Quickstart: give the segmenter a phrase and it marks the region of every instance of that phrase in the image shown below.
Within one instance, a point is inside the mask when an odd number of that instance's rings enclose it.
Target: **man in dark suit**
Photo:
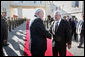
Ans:
[[[51,28],[50,29],[51,34],[52,32],[53,38],[52,44],[53,50],[53,56],[58,56],[58,51],[59,53],[59,55],[62,56],[66,56],[66,44],[70,50],[71,46],[71,36],[70,38],[71,34],[71,31],[69,30],[70,28],[70,26],[68,22],[62,19],[61,20],[61,15],[60,11],[56,11],[58,12],[55,12],[55,20],[52,24]]]
[[[76,16],[74,19],[75,26],[74,29],[74,40],[77,41],[78,41],[77,35],[78,36],[76,32],[78,22]]]
[[[35,12],[36,19],[35,17],[34,19],[30,24],[30,49],[32,56],[44,56],[45,52],[47,48],[47,42],[46,38],[51,38],[51,35],[48,31],[47,32],[43,23],[43,19],[42,21],[44,15],[43,10],[39,9]]]
[[[74,40],[77,40],[76,28],[77,24],[77,19],[75,22],[74,18],[72,19],[68,17],[70,16],[67,16],[67,21],[69,22],[71,29],[70,28],[71,34],[71,39],[74,33]]]
[[[62,18],[65,20],[67,20],[67,17],[65,16]]]

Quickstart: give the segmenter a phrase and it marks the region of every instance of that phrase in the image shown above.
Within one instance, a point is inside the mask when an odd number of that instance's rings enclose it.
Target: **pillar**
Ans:
[[[22,7],[18,7],[18,17],[21,18],[22,18]]]

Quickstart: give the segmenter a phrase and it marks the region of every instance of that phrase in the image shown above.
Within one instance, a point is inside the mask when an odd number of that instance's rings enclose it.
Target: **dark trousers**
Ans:
[[[1,46],[0,52],[0,56],[4,56],[2,47]]]
[[[14,23],[12,23],[12,28],[14,31]]]
[[[11,33],[11,22],[9,26],[9,30]]]
[[[44,53],[40,54],[32,54],[32,56],[44,56]]]
[[[8,35],[8,24],[6,24],[6,26],[4,34],[5,35],[3,41],[4,43],[2,44],[7,45]]]
[[[74,31],[71,31],[71,39],[74,33]]]
[[[44,49],[40,50],[39,49],[33,50],[35,49],[32,50],[31,48],[31,52],[32,56],[44,56],[46,51],[47,50],[42,50]]]
[[[59,53],[59,56],[66,56],[66,46],[64,46],[54,45],[56,46],[52,48],[53,52],[53,56],[58,56]]]
[[[32,53],[32,56],[44,56],[45,54],[45,52],[42,52],[38,53]]]
[[[71,34],[71,39],[74,34],[74,40],[77,41],[79,40],[77,38],[78,34],[77,36],[76,31],[72,31]]]
[[[77,41],[78,39],[77,38],[77,34],[75,30],[74,35],[74,40]]]
[[[80,34],[80,42],[79,46],[81,46],[84,42],[84,32]]]
[[[3,51],[3,46],[1,38],[0,40],[0,56],[4,56]]]

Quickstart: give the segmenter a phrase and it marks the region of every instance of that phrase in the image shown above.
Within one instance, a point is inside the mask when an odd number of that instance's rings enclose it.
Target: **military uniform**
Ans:
[[[5,55],[3,53],[3,43],[5,30],[5,20],[1,18],[1,32],[0,43],[0,56],[1,56]]]
[[[4,16],[3,18],[5,21],[5,26],[6,24],[5,31],[4,36],[5,34],[4,38],[3,42],[5,43],[2,44],[7,45],[8,33],[8,25],[7,20]]]
[[[9,28],[10,33],[11,31],[12,23],[10,18],[8,21],[9,25],[8,24]]]
[[[14,19],[12,19],[12,28],[14,31]]]

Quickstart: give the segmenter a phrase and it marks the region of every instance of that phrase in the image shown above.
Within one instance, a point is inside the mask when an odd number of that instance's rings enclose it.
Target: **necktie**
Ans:
[[[57,32],[58,28],[58,21],[55,26],[55,32]]]

